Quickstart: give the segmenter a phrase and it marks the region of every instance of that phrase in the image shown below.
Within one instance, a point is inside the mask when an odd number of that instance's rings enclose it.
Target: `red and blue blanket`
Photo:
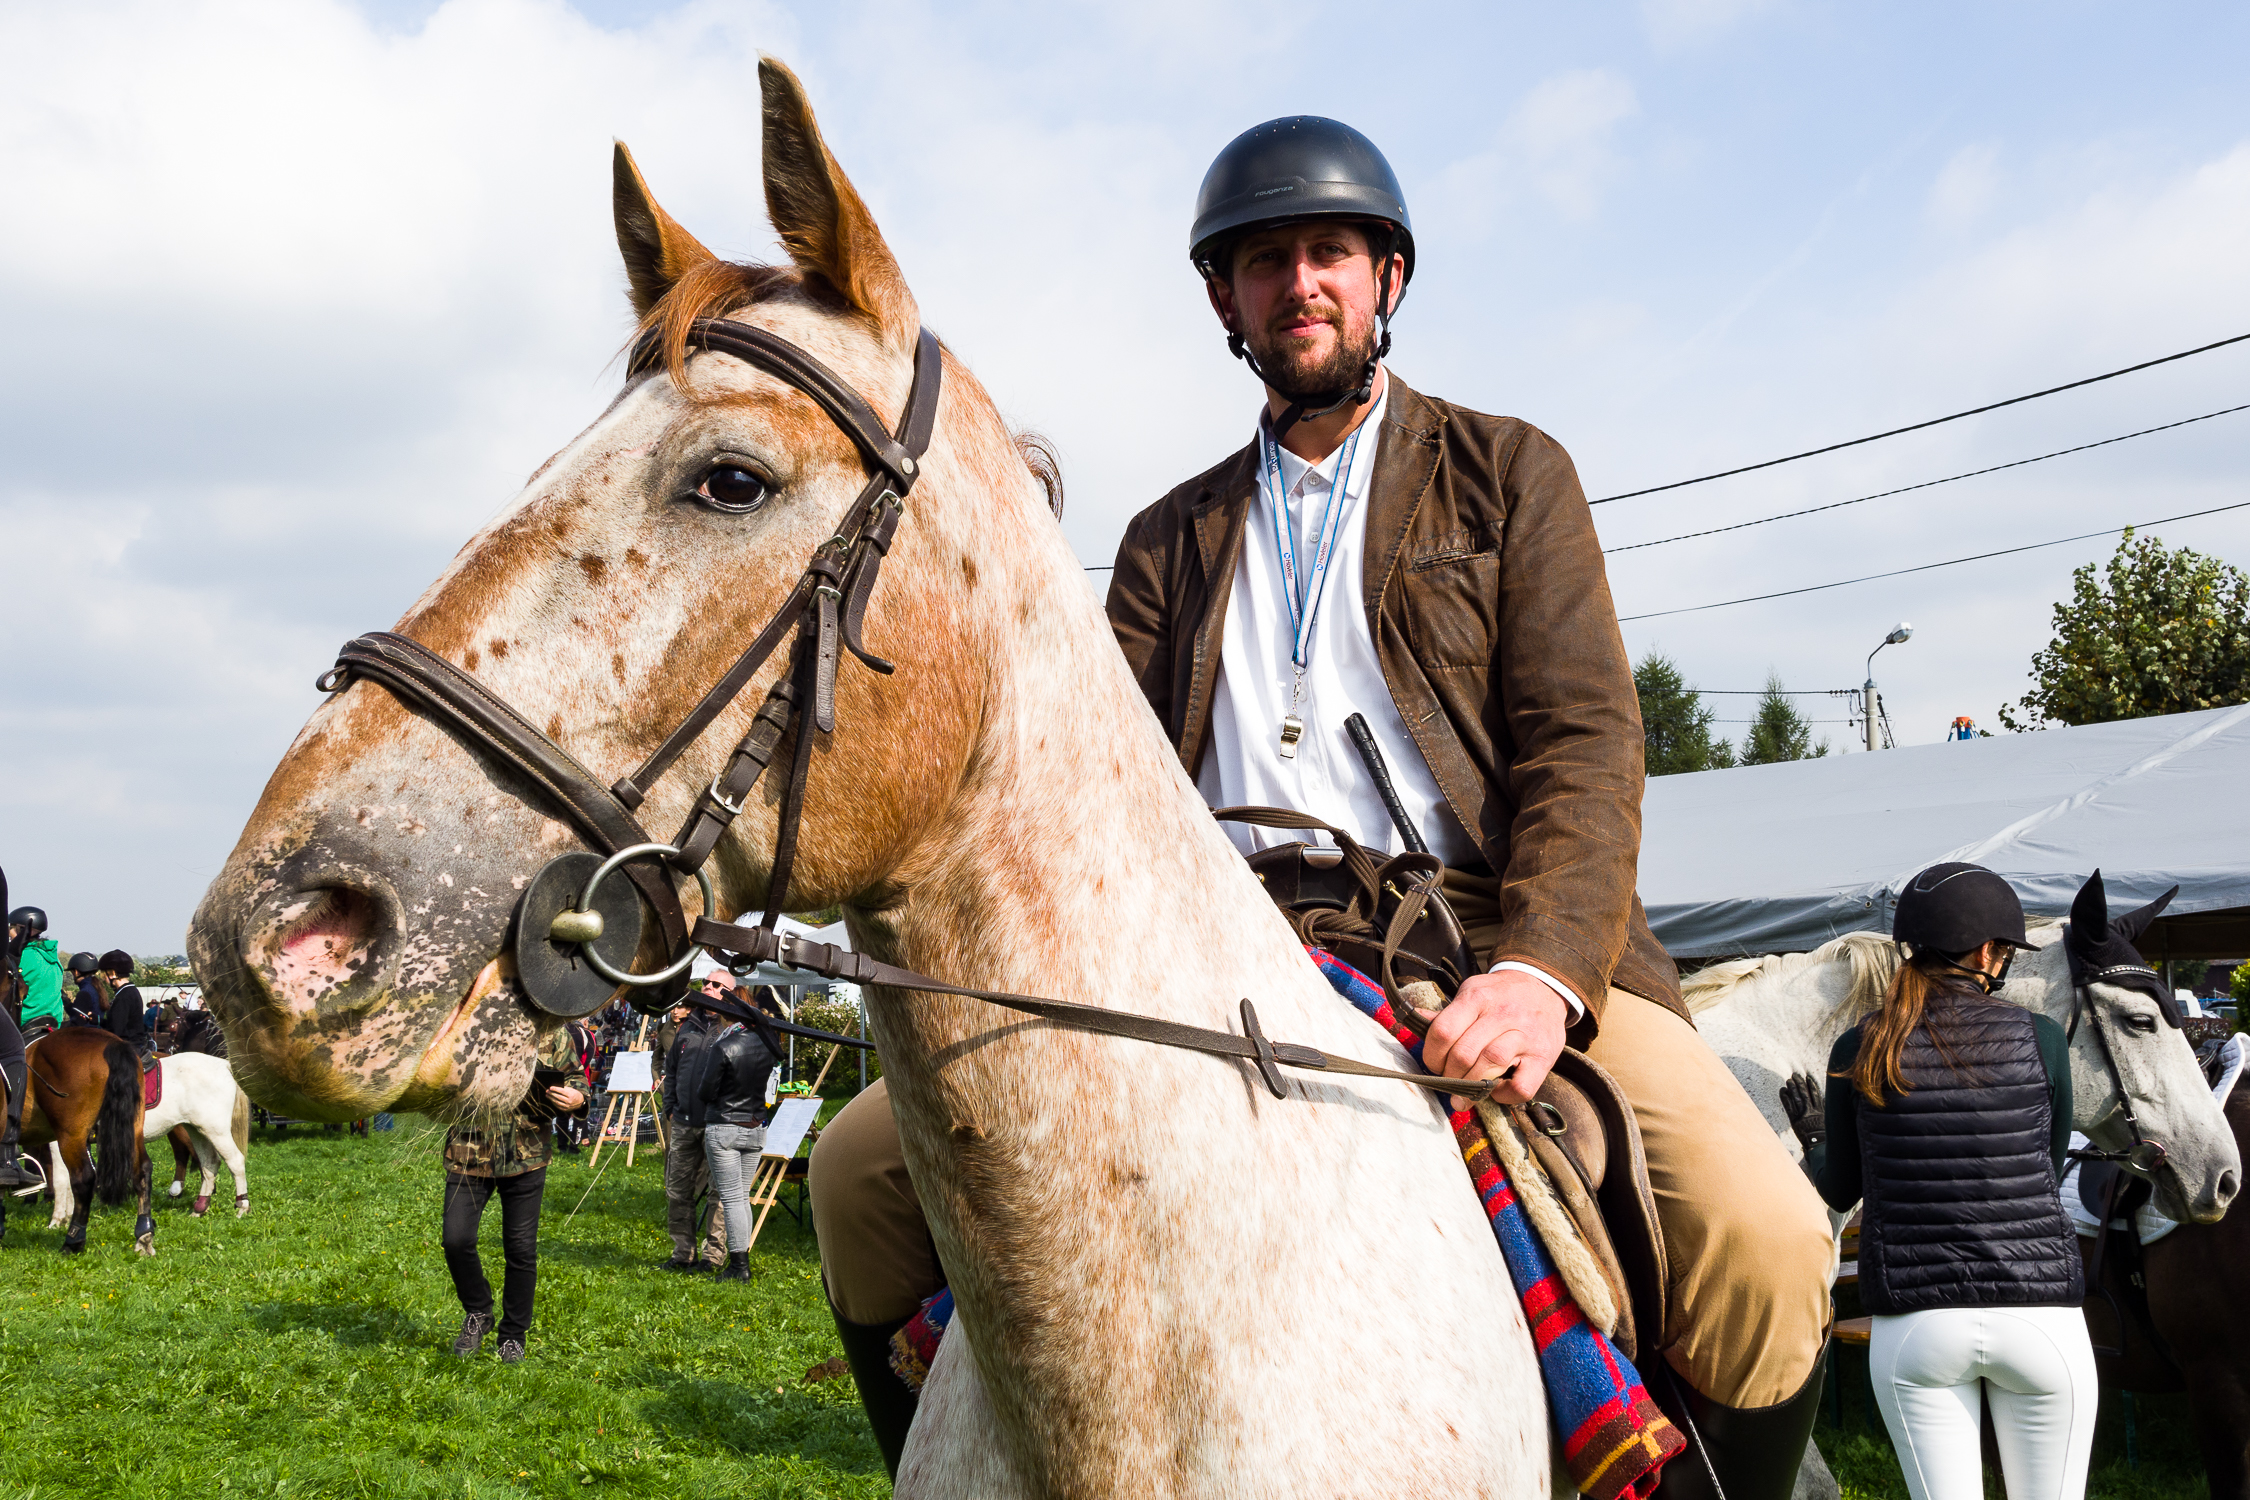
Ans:
[[[1521,1206],[1474,1108],[1449,1104],[1449,1121],[1522,1303],[1534,1341],[1567,1470],[1580,1492],[1594,1500],[1646,1500],[1654,1491],[1662,1464],[1685,1449],[1684,1437],[1657,1408],[1632,1365],[1603,1332],[1589,1323],[1575,1302]],[[947,1289],[930,1298],[892,1341],[891,1366],[911,1388],[920,1389],[954,1310],[953,1296]],[[1396,1019],[1380,986],[1326,951],[1308,948],[1308,953],[1337,992],[1381,1026],[1420,1062],[1420,1040]]]

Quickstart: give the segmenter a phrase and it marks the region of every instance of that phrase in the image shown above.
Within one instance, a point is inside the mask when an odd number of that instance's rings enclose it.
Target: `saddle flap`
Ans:
[[[1618,1338],[1630,1358],[1639,1358],[1634,1345],[1654,1350],[1666,1325],[1668,1274],[1663,1240],[1639,1131],[1630,1106],[1614,1079],[1587,1055],[1566,1047],[1531,1105],[1524,1109],[1527,1137],[1596,1257],[1612,1268],[1621,1308],[1630,1310],[1629,1324],[1621,1314],[1620,1328],[1635,1334],[1632,1345]]]

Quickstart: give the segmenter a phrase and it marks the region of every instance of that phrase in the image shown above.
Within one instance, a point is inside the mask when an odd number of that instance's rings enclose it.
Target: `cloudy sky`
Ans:
[[[1215,332],[1183,251],[1194,191],[1213,152],[1250,123],[1295,111],[1345,117],[1382,144],[1407,188],[1422,256],[1392,362],[1416,386],[1556,434],[1598,497],[1839,441],[2250,331],[2249,11],[2223,4],[1833,4],[1794,0],[1663,0],[1579,6],[1281,3],[644,4],[553,0],[0,0],[0,525],[7,563],[0,595],[0,863],[69,947],[172,951],[341,640],[392,622],[465,538],[607,401],[629,321],[608,218],[608,141],[627,139],[666,206],[721,254],[774,256],[759,189],[755,57],[768,50],[795,65],[935,325],[1022,424],[1058,442],[1079,555],[1105,563],[1131,513],[1246,439],[1256,393]],[[2249,500],[2250,412],[1910,496],[1611,559],[1622,614],[1669,610]],[[1894,621],[1919,631],[1877,664],[1903,742],[1936,741],[1957,713],[1996,729],[2076,565],[2108,553],[2101,540],[1799,598],[1627,623],[1633,653],[1661,647],[1706,689],[1848,687]],[[2082,391],[1767,473],[1596,509],[1612,547],[1937,478],[2250,402],[2250,343]],[[2250,562],[2250,511],[2161,528],[2164,539]]]

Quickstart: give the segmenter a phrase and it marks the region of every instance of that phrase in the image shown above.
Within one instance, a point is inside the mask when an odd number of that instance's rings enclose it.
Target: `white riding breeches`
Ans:
[[[2009,1500],[2083,1500],[2096,1417],[2098,1388],[2092,1347],[2081,1310],[2073,1305],[1943,1309],[1872,1318],[1870,1380],[1914,1500],[1983,1500],[1979,1381],[1992,1410]]]

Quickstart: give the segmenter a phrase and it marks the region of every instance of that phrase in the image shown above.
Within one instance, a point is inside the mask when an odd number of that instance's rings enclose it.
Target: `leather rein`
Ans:
[[[1250,1000],[1242,1000],[1243,1035],[1077,1003],[962,986],[777,930],[795,864],[814,736],[835,730],[835,682],[843,650],[879,674],[895,670],[861,643],[865,612],[933,434],[942,379],[942,348],[926,327],[918,335],[912,388],[895,432],[848,384],[807,352],[763,328],[726,320],[700,318],[690,327],[690,345],[742,360],[814,399],[858,448],[871,477],[829,539],[816,548],[795,586],[745,650],[638,770],[606,787],[545,732],[469,673],[398,632],[370,632],[347,643],[315,686],[333,694],[364,678],[540,790],[602,859],[575,908],[534,924],[528,898],[548,882],[543,871],[519,904],[510,942],[575,944],[601,974],[634,991],[633,1004],[651,1012],[681,1003],[748,1021],[744,1007],[688,991],[685,977],[699,946],[748,962],[782,964],[835,980],[977,999],[1072,1028],[1250,1061],[1275,1097],[1286,1097],[1280,1067],[1401,1081],[1474,1099],[1488,1098],[1493,1083],[1395,1071],[1264,1036]],[[690,928],[675,882],[692,876],[712,900],[703,866],[792,731],[796,735],[782,794],[766,911],[755,927],[699,917]],[[699,795],[672,844],[653,841],[636,816],[650,788],[746,687],[789,636],[791,665],[778,676],[724,769]],[[622,870],[657,919],[668,964],[652,974],[624,974],[602,964],[592,945],[603,929],[594,889],[612,870]],[[575,1019],[615,994],[544,996],[529,982],[532,966],[518,962],[526,996],[540,1009]],[[658,367],[661,353],[653,330],[635,343],[628,380]],[[586,855],[563,855],[548,870]]]

